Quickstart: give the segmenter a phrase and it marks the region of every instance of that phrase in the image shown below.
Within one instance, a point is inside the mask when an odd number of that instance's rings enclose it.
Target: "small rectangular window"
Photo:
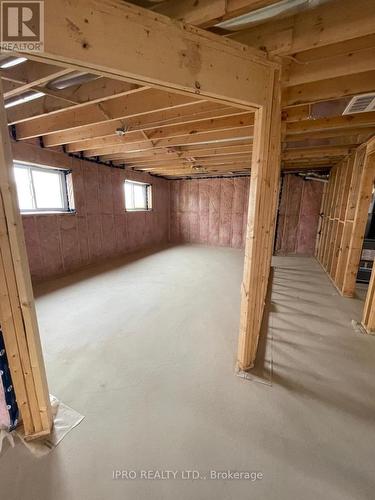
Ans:
[[[18,163],[14,163],[14,170],[20,211],[23,213],[32,212],[63,212],[73,210],[69,203],[67,182],[70,174],[68,170],[57,169],[50,167],[42,167]]]
[[[151,185],[146,183],[139,182],[126,180],[124,184],[125,204],[126,211],[144,211],[151,210],[152,206],[152,202],[151,198],[152,194],[151,189]]]

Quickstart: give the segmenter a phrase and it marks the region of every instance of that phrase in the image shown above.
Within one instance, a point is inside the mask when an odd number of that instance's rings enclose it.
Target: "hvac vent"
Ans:
[[[375,92],[370,94],[364,94],[357,96],[353,97],[345,109],[343,115],[358,113],[373,111],[375,111]]]

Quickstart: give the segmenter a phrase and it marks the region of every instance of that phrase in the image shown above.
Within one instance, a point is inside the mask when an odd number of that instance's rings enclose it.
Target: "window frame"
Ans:
[[[41,165],[15,160],[13,162],[13,168],[22,168],[28,172],[32,196],[32,200],[34,207],[30,209],[23,209],[19,208],[21,214],[49,214],[75,213],[71,178],[72,170],[47,165]],[[58,207],[38,208],[36,205],[36,196],[33,176],[32,175],[32,171],[37,171],[41,172],[52,171],[58,173],[60,177],[60,189],[61,199],[63,203],[63,208]],[[17,191],[17,199],[18,197],[18,189]],[[16,186],[17,190],[17,184],[15,180]]]
[[[125,212],[148,212],[153,210],[152,199],[152,184],[147,182],[137,181],[130,179],[125,179],[124,184],[124,196]],[[126,197],[126,183],[131,184],[132,186],[136,185],[140,185],[145,187],[146,195],[146,208],[127,208]],[[133,206],[134,204],[134,187],[132,190]]]

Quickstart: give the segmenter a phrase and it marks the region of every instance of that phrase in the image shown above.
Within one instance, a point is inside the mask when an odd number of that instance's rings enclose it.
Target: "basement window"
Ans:
[[[18,198],[19,206],[21,213],[69,212],[73,210],[73,206],[71,175],[70,170],[64,170],[51,167],[43,167],[20,163],[14,163],[14,169]]]
[[[147,211],[152,209],[152,188],[151,184],[144,183],[135,181],[126,180],[124,184],[125,204],[126,211]]]

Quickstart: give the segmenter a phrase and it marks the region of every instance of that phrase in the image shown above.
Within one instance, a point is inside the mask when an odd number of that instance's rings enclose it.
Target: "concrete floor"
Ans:
[[[360,319],[361,300],[340,298],[317,262],[310,258],[280,257],[274,259],[275,267],[270,324],[265,355],[269,376],[260,381],[247,381],[233,375],[239,316],[239,289],[244,253],[234,249],[179,246],[84,271],[39,287],[37,306],[51,392],[87,417],[48,456],[36,459],[21,444],[4,452],[0,460],[0,498],[20,500],[186,499],[250,499],[358,500],[374,498],[375,402],[375,338],[356,333],[351,326],[351,319]],[[244,480],[112,480],[112,470],[199,470],[203,477],[209,470],[260,471],[265,477],[255,482]]]

